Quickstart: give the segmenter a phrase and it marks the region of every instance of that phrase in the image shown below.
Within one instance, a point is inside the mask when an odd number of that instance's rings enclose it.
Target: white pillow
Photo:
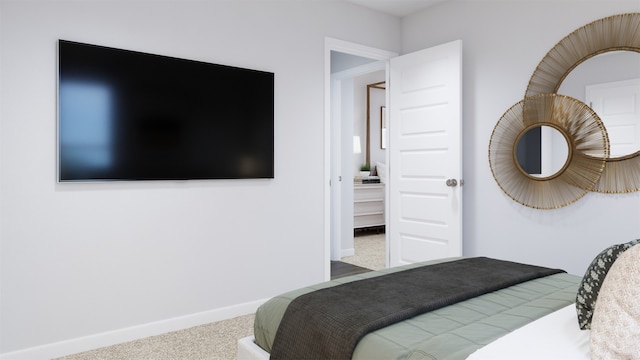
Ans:
[[[633,246],[618,257],[611,267],[604,280],[596,303],[591,326],[590,341],[591,356],[593,360],[604,359],[610,360],[619,359],[635,359],[640,353],[640,246]]]

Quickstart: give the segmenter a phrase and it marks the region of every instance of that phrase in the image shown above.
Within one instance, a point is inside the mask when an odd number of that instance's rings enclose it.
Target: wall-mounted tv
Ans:
[[[274,73],[86,44],[59,39],[58,46],[58,177],[60,182],[79,181],[228,179],[274,178]]]

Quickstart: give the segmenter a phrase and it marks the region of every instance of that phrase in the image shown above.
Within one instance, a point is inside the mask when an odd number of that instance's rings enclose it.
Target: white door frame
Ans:
[[[344,53],[373,59],[386,61],[387,81],[388,77],[389,60],[393,57],[398,55],[397,53],[361,45],[327,37],[325,40],[325,52],[324,101],[325,105],[324,110],[324,196],[324,238],[325,246],[324,257],[325,279],[329,281],[331,274],[330,261],[332,257],[331,250],[332,246],[339,251],[340,247],[340,239],[335,236],[332,245],[331,228],[332,213],[331,202],[332,197],[340,196],[339,186],[331,186],[331,184],[336,185],[340,183],[339,174],[334,174],[335,179],[332,179],[332,158],[331,154],[332,140],[332,133],[334,136],[339,129],[332,129],[331,123],[332,115],[331,87],[335,85],[332,80],[331,73],[331,51],[335,51]],[[332,191],[339,191],[333,194]],[[385,210],[385,214],[389,213]]]

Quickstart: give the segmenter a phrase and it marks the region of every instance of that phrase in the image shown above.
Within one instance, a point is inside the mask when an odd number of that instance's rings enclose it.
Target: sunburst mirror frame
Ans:
[[[623,50],[640,52],[640,13],[629,13],[600,19],[579,28],[563,39],[547,53],[532,75],[524,99],[505,112],[493,130],[489,146],[489,161],[494,178],[502,190],[515,201],[525,206],[540,209],[554,209],[572,204],[590,191],[609,193],[622,193],[640,190],[640,151],[626,156],[609,158],[609,141],[604,125],[596,113],[587,105],[573,98],[557,94],[562,82],[573,69],[583,62],[595,56],[606,52]],[[522,134],[536,124],[551,126],[562,133],[569,145],[569,156],[563,168],[552,176],[537,178],[528,174],[518,165],[515,150]]]
[[[640,53],[640,13],[628,13],[608,17],[594,21],[574,31],[553,47],[542,60],[531,77],[525,96],[548,93],[557,93],[562,83],[572,70],[583,62],[599,54],[615,51],[632,51]],[[593,191],[604,193],[625,193],[640,191],[640,150],[634,153],[619,157],[607,158],[603,172]]]
[[[591,108],[571,97],[555,94],[541,94],[525,98],[506,111],[494,128],[489,147],[489,161],[494,178],[504,192],[514,200],[522,205],[538,209],[556,209],[570,204],[581,198],[594,187],[602,172],[609,148],[607,134],[601,121]],[[536,177],[525,172],[519,164],[515,154],[518,141],[528,130],[539,126],[549,126],[559,131],[567,142],[569,151],[565,164],[558,172],[546,177]]]

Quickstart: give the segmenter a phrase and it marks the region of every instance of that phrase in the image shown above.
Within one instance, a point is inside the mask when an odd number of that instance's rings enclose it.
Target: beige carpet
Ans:
[[[356,235],[354,238],[355,256],[343,257],[341,261],[373,270],[378,270],[386,267],[386,262],[385,258],[386,250],[386,246],[385,233],[375,234],[370,235],[366,233],[362,235]]]
[[[142,339],[59,358],[58,360],[217,360],[236,360],[237,342],[240,338],[252,335],[253,329],[254,313],[244,316]],[[373,235],[355,236],[355,256],[347,257],[340,259],[345,262],[375,270],[385,268],[385,234],[380,234]]]
[[[254,313],[243,316],[173,332],[124,343],[60,358],[60,360],[132,360],[137,359],[144,360],[231,360],[236,359],[237,343],[238,339],[249,336],[253,333]]]

